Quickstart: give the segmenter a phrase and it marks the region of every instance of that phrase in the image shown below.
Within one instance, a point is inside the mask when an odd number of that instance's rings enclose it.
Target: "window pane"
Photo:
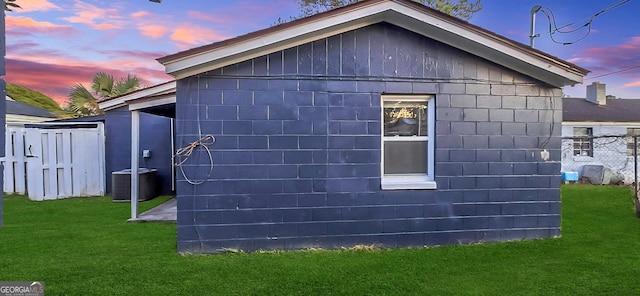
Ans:
[[[427,102],[385,101],[383,110],[384,114],[384,136],[427,136]]]
[[[574,136],[591,136],[592,134],[592,128],[575,127],[573,130]]]
[[[592,150],[593,138],[592,139],[593,132],[592,128],[580,127],[573,127],[574,139],[574,143],[573,147],[575,156],[592,156],[593,152]]]
[[[427,141],[388,141],[384,143],[384,174],[427,174]]]

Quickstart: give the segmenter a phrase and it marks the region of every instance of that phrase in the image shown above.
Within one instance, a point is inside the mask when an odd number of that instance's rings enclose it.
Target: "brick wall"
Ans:
[[[187,145],[207,133],[217,137],[211,151],[216,169],[208,176],[208,156],[200,149],[181,167],[189,179],[208,181],[194,187],[182,179],[178,180],[178,251],[183,252],[217,252],[224,248],[249,250],[270,249],[331,248],[361,244],[397,247],[481,242],[558,236],[560,232],[560,136],[561,110],[560,91],[482,59],[388,24],[379,24],[264,56],[179,81],[176,114],[178,147]],[[435,94],[436,109],[435,168],[438,190],[380,190],[381,94]],[[551,159],[543,162],[539,156],[542,148],[550,150]]]

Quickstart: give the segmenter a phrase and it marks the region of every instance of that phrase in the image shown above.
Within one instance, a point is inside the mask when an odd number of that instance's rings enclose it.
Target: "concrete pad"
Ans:
[[[138,218],[134,219],[129,219],[128,222],[171,222],[173,223],[177,221],[177,199],[173,198],[162,204],[149,210],[139,214]]]

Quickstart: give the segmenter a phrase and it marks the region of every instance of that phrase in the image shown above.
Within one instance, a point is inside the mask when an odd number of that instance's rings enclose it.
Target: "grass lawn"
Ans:
[[[113,203],[107,198],[92,198],[39,202],[28,201],[25,197],[10,196],[4,197],[4,227],[0,229],[0,281],[45,281],[45,295],[235,295],[242,294],[267,295],[488,295],[640,295],[640,219],[634,217],[632,192],[629,188],[570,185],[562,188],[563,207],[562,238],[555,239],[430,248],[382,250],[305,251],[266,253],[181,256],[176,253],[175,242],[176,224],[128,223],[129,205],[125,203]],[[141,203],[143,210],[161,202],[165,198]]]

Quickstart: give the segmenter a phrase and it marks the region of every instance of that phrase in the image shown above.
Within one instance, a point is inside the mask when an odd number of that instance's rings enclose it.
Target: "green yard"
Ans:
[[[0,229],[0,281],[44,281],[46,295],[233,295],[244,294],[267,295],[557,295],[640,295],[640,219],[634,217],[632,192],[629,188],[570,185],[563,187],[563,230],[561,239],[554,239],[464,246],[387,250],[310,251],[194,256],[179,256],[175,248],[175,224],[133,224],[125,222],[129,214],[129,204],[113,203],[107,198],[74,199],[44,202],[30,202],[24,197],[9,196],[4,198],[4,227]],[[140,204],[144,209],[159,203],[163,198]]]

